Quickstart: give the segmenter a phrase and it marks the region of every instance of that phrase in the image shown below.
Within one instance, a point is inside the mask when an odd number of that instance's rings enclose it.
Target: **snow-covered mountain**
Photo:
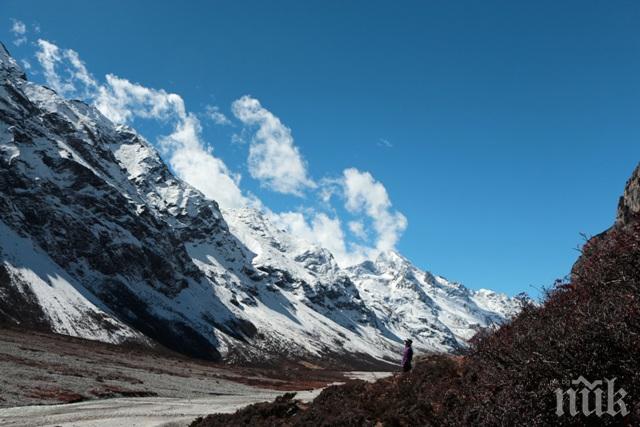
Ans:
[[[114,125],[96,109],[82,102],[63,99],[50,89],[27,81],[24,73],[0,43],[0,322],[53,330],[59,333],[115,343],[134,341],[152,345],[156,342],[186,354],[213,359],[257,362],[275,358],[318,360],[395,360],[403,338],[412,337],[418,349],[450,352],[465,343],[478,329],[497,324],[518,311],[520,301],[489,291],[475,291],[420,270],[396,252],[383,253],[377,259],[342,270],[328,250],[307,243],[280,230],[266,214],[250,208],[221,212],[216,203],[173,175],[152,146],[131,128]]]

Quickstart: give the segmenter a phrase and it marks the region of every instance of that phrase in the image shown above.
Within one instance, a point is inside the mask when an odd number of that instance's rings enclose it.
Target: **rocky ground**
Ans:
[[[296,398],[307,401],[313,398],[328,384],[347,382],[349,378],[376,379],[387,374],[371,372],[343,372],[327,370],[308,364],[255,368],[238,368],[188,358],[164,349],[150,350],[146,348],[118,346],[47,333],[0,327],[0,426],[174,426],[187,425],[197,417],[213,412],[228,413],[253,403],[269,401],[289,391],[297,392]]]
[[[0,409],[0,427],[27,426],[31,427],[52,426],[97,427],[142,427],[172,427],[187,426],[196,418],[210,412],[223,413],[231,413],[248,405],[273,400],[283,392],[263,390],[251,387],[239,387],[228,391],[234,393],[198,398],[169,398],[159,397],[102,399],[70,404],[56,405],[28,406]],[[318,395],[321,389],[296,393],[296,398],[307,401]]]
[[[370,383],[355,381],[326,388],[310,403],[296,401],[295,396],[285,395],[268,404],[260,403],[249,406],[233,414],[215,414],[194,420],[191,427],[278,426],[366,426],[375,427],[398,426],[556,426],[639,426],[640,419],[640,165],[628,182],[620,202],[615,225],[585,243],[568,279],[556,281],[554,286],[546,290],[542,304],[525,304],[522,311],[510,322],[493,331],[483,331],[474,337],[465,351],[457,356],[440,354],[417,359],[413,371]],[[572,390],[574,398],[558,400],[558,389],[566,395]],[[592,386],[572,388],[583,381]],[[600,400],[592,396],[609,396]]]
[[[274,390],[312,390],[334,382],[344,381],[345,377],[341,372],[324,370],[312,365],[289,365],[272,369],[266,368],[238,368],[187,358],[164,349],[154,350],[134,347],[118,346],[41,332],[0,328],[0,407],[7,407],[40,404],[69,403],[103,398],[122,397],[140,397],[197,398],[231,393],[249,386]]]

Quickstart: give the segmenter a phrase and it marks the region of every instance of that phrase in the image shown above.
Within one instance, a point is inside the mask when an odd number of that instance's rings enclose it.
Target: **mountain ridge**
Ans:
[[[520,300],[488,291],[473,291],[417,268],[396,252],[382,253],[378,259],[344,269],[339,267],[329,250],[308,244],[278,229],[266,213],[252,208],[221,210],[217,203],[173,175],[153,146],[129,126],[114,125],[96,109],[80,101],[63,99],[50,89],[30,82],[4,46],[0,46],[0,273],[0,321],[31,327],[48,328],[55,332],[115,343],[132,340],[149,344],[157,343],[196,357],[247,363],[275,358],[340,360],[350,358],[382,362],[395,360],[403,338],[413,336],[419,350],[456,351],[479,329],[498,324],[519,311]]]

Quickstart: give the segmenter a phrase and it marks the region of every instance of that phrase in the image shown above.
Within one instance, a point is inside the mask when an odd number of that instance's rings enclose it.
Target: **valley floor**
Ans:
[[[40,426],[113,427],[178,427],[187,426],[197,418],[212,413],[231,413],[250,404],[274,400],[281,392],[246,387],[235,391],[231,394],[189,399],[152,397],[148,398],[118,398],[59,405],[31,406],[0,409],[0,426],[5,427],[29,426],[36,427]],[[296,397],[305,400],[312,400],[322,389],[297,393]]]
[[[253,403],[272,400],[285,391],[297,391],[299,399],[310,400],[329,384],[343,382],[348,378],[375,379],[388,373],[344,372],[308,368],[303,365],[292,364],[270,368],[239,368],[186,358],[166,350],[152,351],[135,347],[117,346],[46,333],[13,329],[0,329],[0,426],[28,425],[33,426],[60,425],[87,426],[133,426],[186,425],[199,416],[216,412],[233,412],[237,409]]]

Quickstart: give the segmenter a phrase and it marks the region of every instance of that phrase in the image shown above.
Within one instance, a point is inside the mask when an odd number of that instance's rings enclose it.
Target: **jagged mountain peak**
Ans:
[[[0,53],[4,78],[0,85],[0,320],[27,326],[47,327],[58,332],[111,342],[130,340],[158,343],[195,356],[234,361],[257,361],[275,357],[345,360],[353,354],[370,361],[394,360],[403,337],[414,336],[417,348],[448,352],[463,345],[475,330],[505,320],[500,304],[511,308],[513,301],[490,298],[497,307],[491,310],[465,288],[418,269],[396,251],[387,251],[373,260],[345,270],[339,267],[330,251],[285,232],[270,213],[253,207],[221,211],[218,204],[175,176],[152,145],[132,128],[115,125],[89,104],[65,99],[50,89],[27,81],[4,47]],[[458,290],[457,295],[447,290],[447,286]]]
[[[375,260],[375,264],[379,271],[389,270],[393,270],[397,271],[409,268],[413,265],[410,261],[395,250],[387,250],[379,253]]]
[[[340,269],[332,253],[328,250],[317,245],[313,245],[295,256],[295,260],[303,265],[307,269],[319,274],[330,275],[334,275],[338,273]]]
[[[4,44],[0,41],[0,77],[4,78],[11,77],[23,80],[26,80],[26,75],[24,71],[17,62],[11,55]]]
[[[619,201],[616,222],[617,225],[624,225],[630,222],[634,218],[640,216],[640,163],[635,169],[626,184],[624,192]]]

